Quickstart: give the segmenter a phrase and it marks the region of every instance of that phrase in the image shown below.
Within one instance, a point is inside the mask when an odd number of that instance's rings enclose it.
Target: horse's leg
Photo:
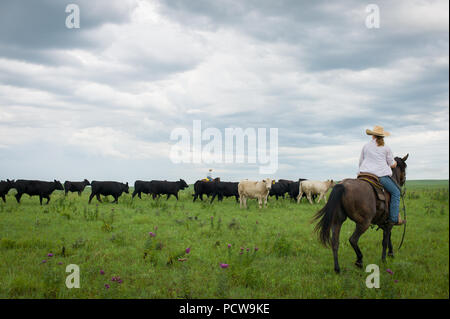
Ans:
[[[343,222],[338,221],[337,223],[332,226],[332,233],[331,244],[333,253],[334,261],[334,268],[336,273],[340,273],[340,269],[338,261],[339,238],[342,223]]]
[[[389,235],[389,230],[385,229],[383,229],[383,233],[382,248],[382,261],[385,262],[386,258],[386,250],[388,245]]]
[[[357,262],[356,260],[355,264],[357,267],[362,268],[363,264],[362,262],[363,256],[363,255],[358,245],[358,241],[361,235],[367,230],[370,225],[371,224],[368,223],[364,224],[356,224],[356,228],[354,232],[350,238],[349,241],[355,252],[357,256]]]
[[[390,257],[394,257],[392,241],[391,240],[392,228],[389,228],[388,243],[388,256]]]

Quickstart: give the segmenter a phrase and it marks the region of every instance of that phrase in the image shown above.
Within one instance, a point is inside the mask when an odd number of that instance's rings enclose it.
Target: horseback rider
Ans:
[[[206,179],[209,181],[213,181],[212,174],[212,169],[209,169]]]
[[[372,140],[363,146],[359,162],[359,173],[369,173],[377,176],[380,182],[387,191],[391,194],[390,205],[389,222],[395,225],[401,225],[406,223],[406,220],[402,220],[399,215],[400,195],[401,195],[399,187],[392,179],[392,168],[396,167],[397,163],[394,159],[391,149],[384,142],[384,137],[390,136],[390,133],[386,131],[380,126],[375,126],[373,130],[366,129],[366,134],[372,136]]]

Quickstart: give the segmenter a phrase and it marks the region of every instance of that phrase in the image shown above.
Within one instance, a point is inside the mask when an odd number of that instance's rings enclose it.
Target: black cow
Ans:
[[[89,181],[87,179],[83,179],[85,180],[81,182],[65,181],[64,186],[65,191],[65,195],[67,195],[69,191],[72,192],[77,192],[80,197],[81,195],[87,185],[91,185]]]
[[[6,199],[5,197],[8,193],[10,189],[14,188],[14,180],[10,180],[8,179],[5,181],[0,181],[0,196],[6,204]]]
[[[307,179],[299,179],[297,182],[293,182],[289,184],[289,195],[291,200],[296,200],[299,194],[299,186],[300,182],[305,180]],[[315,200],[317,196],[318,195],[312,195],[313,200]],[[306,194],[302,194],[302,198],[307,196],[306,195]]]
[[[188,185],[183,179],[179,179],[181,180],[175,182],[167,181],[157,181],[155,180],[151,181],[150,187],[153,200],[156,196],[163,195],[167,195],[167,201],[171,195],[174,195],[178,201],[178,194],[179,190],[182,190],[188,187]]]
[[[193,201],[194,202],[199,196],[201,201],[203,201],[203,195],[207,195],[208,197],[213,195],[215,191],[216,185],[215,183],[219,182],[221,178],[217,178],[212,181],[197,180],[194,184],[194,194],[191,196],[194,196]]]
[[[287,193],[289,193],[289,184],[291,183],[281,182],[279,181],[273,184],[272,185],[269,194],[269,196],[275,196],[276,198],[277,201],[278,199],[278,197],[282,197],[284,200],[286,192]]]
[[[215,185],[210,203],[212,203],[216,196],[218,196],[218,200],[221,201],[223,200],[223,197],[228,197],[235,196],[236,200],[237,203],[239,199],[238,184],[238,182],[224,182],[218,181],[216,182],[211,182],[215,184]]]
[[[18,203],[20,203],[20,200],[23,194],[27,194],[30,196],[39,196],[41,206],[43,197],[47,199],[47,205],[50,200],[50,196],[54,190],[64,190],[63,185],[59,181],[55,180],[52,182],[33,180],[18,180],[14,183],[14,187],[17,191],[17,194],[15,196]]]
[[[132,196],[133,199],[136,195],[136,193],[141,200],[141,193],[147,194],[151,194],[152,192],[152,181],[148,181],[137,180],[134,184],[134,190]]]
[[[129,190],[128,181],[126,184],[118,182],[110,181],[93,181],[91,184],[91,194],[89,198],[89,205],[94,195],[100,203],[101,201],[102,203],[100,195],[106,196],[110,195],[114,197],[114,202],[118,204],[118,199],[122,194],[124,192],[128,194]]]

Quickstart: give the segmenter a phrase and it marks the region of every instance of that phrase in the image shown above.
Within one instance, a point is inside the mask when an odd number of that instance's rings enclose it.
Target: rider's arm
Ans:
[[[392,168],[395,168],[397,165],[397,163],[394,158],[391,150],[388,146],[387,148],[386,157],[387,164]]]
[[[361,152],[359,162],[359,166],[357,167],[361,167],[361,165],[364,159],[364,146]]]

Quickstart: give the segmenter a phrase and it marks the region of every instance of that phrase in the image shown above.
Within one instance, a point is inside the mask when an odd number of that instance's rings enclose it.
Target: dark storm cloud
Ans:
[[[231,28],[261,41],[289,43],[294,46],[290,54],[302,63],[310,72],[334,69],[350,69],[359,70],[371,67],[383,66],[406,55],[420,57],[427,53],[440,53],[448,51],[448,41],[439,42],[449,31],[429,32],[405,32],[394,16],[388,14],[392,4],[387,1],[378,1],[381,14],[382,28],[374,30],[366,28],[365,21],[367,15],[365,8],[367,4],[359,1],[332,2],[326,1],[215,1],[199,0],[195,1],[170,0],[161,2],[163,13],[187,27],[210,29]]]
[[[65,24],[68,14],[64,11],[69,2],[54,0],[29,1],[25,0],[2,0],[0,4],[0,48],[3,56],[40,63],[51,64],[55,63],[60,64],[64,62],[48,54],[44,50],[55,49],[92,48],[100,45],[87,35],[90,31],[106,23],[120,24],[129,21],[129,16],[133,7],[132,3],[128,1],[116,3],[106,0],[95,1],[81,0],[70,2],[78,5],[80,9],[80,29],[68,29]]]

